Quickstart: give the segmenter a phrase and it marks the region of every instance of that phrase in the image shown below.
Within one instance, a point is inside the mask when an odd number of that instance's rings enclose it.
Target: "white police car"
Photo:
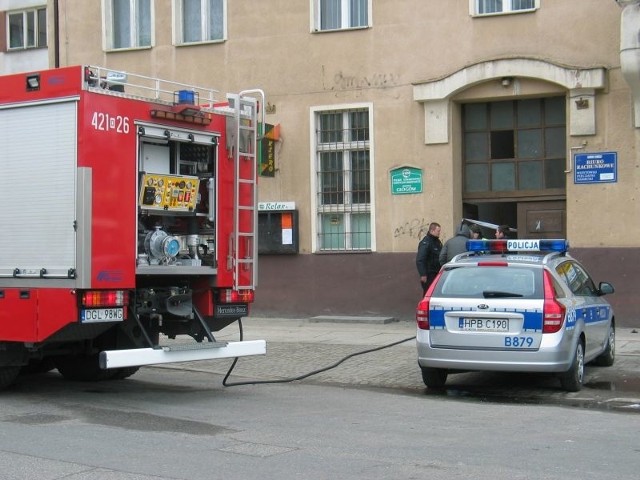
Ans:
[[[603,296],[614,292],[613,285],[602,281],[597,287],[583,266],[567,254],[568,242],[562,239],[519,240],[471,240],[467,242],[467,252],[457,256],[444,266],[416,308],[418,361],[426,387],[437,388],[444,387],[448,374],[463,371],[551,372],[558,375],[563,389],[577,392],[583,385],[585,364],[592,361],[605,366],[613,365],[615,356],[615,322],[613,310]]]

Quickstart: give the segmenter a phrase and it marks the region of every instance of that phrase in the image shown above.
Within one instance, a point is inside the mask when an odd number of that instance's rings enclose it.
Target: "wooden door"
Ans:
[[[563,200],[559,201],[547,201],[519,202],[517,215],[518,219],[518,238],[566,238],[566,202]]]

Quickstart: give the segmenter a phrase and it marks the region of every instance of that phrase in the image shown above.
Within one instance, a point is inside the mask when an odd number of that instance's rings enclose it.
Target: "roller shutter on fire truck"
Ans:
[[[77,126],[77,102],[73,100],[32,105],[17,106],[0,111],[0,143],[3,147],[2,158],[3,186],[0,190],[0,202],[3,212],[3,253],[0,257],[0,273],[11,274],[17,269],[23,274],[32,275],[44,270],[49,275],[67,277],[70,270],[76,270],[76,235],[74,228],[76,218]]]

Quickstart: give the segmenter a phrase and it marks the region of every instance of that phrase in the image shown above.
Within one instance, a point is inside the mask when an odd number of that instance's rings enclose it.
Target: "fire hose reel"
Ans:
[[[178,239],[168,234],[159,227],[156,227],[155,231],[149,232],[146,236],[144,244],[146,253],[148,254],[150,264],[168,264],[173,263],[180,250],[180,243]]]

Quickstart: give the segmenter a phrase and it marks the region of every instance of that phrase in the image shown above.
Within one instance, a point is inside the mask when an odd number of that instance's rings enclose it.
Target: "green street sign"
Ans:
[[[391,192],[394,195],[422,193],[423,186],[422,175],[422,170],[418,168],[408,167],[400,167],[395,169],[391,170],[390,174],[391,186]]]

